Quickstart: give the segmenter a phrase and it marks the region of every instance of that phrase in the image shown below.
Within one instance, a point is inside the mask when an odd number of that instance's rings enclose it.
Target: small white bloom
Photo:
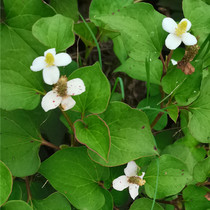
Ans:
[[[171,58],[172,65],[177,65],[178,62],[176,60],[172,59]]]
[[[48,92],[42,99],[41,105],[45,112],[49,111],[49,110],[57,108],[61,103],[61,106],[64,111],[71,109],[72,108],[73,108],[76,103],[74,99],[70,96],[79,95],[84,92],[85,92],[85,87],[84,82],[80,79],[78,78],[67,81],[67,78],[65,77],[61,77],[53,90]]]
[[[168,17],[163,19],[162,24],[163,29],[167,32],[170,33],[167,37],[165,41],[165,44],[167,48],[173,50],[177,48],[181,43],[183,41],[184,44],[190,46],[190,45],[194,45],[198,42],[197,41],[196,37],[187,32],[191,27],[191,22],[185,18],[180,21],[178,25],[172,18],[170,18]]]
[[[62,53],[56,54],[55,48],[52,49],[48,49],[48,50],[44,52],[44,56],[37,57],[33,62],[31,67],[29,68],[33,71],[39,71],[43,69],[43,78],[46,84],[52,85],[53,84],[57,83],[58,80],[60,76],[59,68],[58,70],[57,66],[65,66],[71,63],[72,60],[70,56],[66,53]]]
[[[134,199],[138,196],[139,192],[138,193],[139,187],[139,186],[143,186],[145,183],[146,182],[143,178],[145,174],[143,171],[141,176],[138,176],[137,173],[138,167],[134,161],[129,161],[131,162],[128,162],[127,166],[124,170],[125,175],[123,175],[119,177],[114,180],[113,181],[113,188],[116,190],[121,191],[128,187],[129,189],[130,196]]]

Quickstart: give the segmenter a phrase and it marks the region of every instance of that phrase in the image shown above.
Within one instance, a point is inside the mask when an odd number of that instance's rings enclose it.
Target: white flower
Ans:
[[[64,76],[62,76],[59,80],[54,89],[53,90],[48,92],[42,99],[41,105],[45,112],[49,111],[49,110],[57,108],[61,103],[61,106],[64,111],[71,109],[72,108],[73,108],[76,103],[74,99],[70,96],[79,95],[85,91],[85,87],[84,82],[80,79],[78,78],[67,81],[67,78]]]
[[[138,167],[134,161],[129,161],[131,162],[128,162],[127,166],[124,170],[125,175],[123,175],[119,177],[114,180],[113,181],[113,188],[116,190],[121,191],[128,187],[129,187],[129,192],[132,199],[134,199],[138,196],[139,192],[138,193],[139,187],[139,186],[143,186],[145,183],[146,182],[143,178],[145,174],[143,171],[141,176],[138,176],[137,173]]]
[[[177,65],[178,63],[176,60],[172,59],[171,58],[172,65]]]
[[[51,85],[57,83],[58,80],[60,76],[59,68],[58,70],[57,66],[65,66],[69,64],[72,60],[70,56],[66,53],[62,53],[56,54],[55,48],[52,49],[48,49],[48,50],[44,52],[44,56],[37,57],[33,62],[31,67],[29,68],[33,71],[39,71],[43,69],[43,78],[45,82],[45,83]]]
[[[197,41],[196,37],[187,32],[191,27],[191,22],[185,18],[181,20],[179,24],[177,24],[172,18],[168,18],[168,17],[163,19],[162,24],[163,29],[167,32],[170,33],[167,37],[165,41],[165,44],[167,48],[173,50],[177,48],[181,43],[183,41],[184,44],[189,46],[190,45],[194,45],[198,42]]]

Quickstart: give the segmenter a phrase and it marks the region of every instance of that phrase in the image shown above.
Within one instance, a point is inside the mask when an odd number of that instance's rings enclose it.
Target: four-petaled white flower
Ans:
[[[49,110],[57,108],[61,103],[61,106],[64,111],[71,109],[72,108],[73,108],[76,103],[74,99],[70,96],[78,95],[84,92],[85,91],[85,87],[84,83],[81,79],[77,78],[67,81],[67,78],[64,76],[62,76],[59,80],[58,82],[53,89],[53,90],[48,92],[42,99],[41,105],[45,112],[49,111]]]
[[[191,22],[185,18],[180,21],[178,25],[172,18],[170,18],[168,17],[163,19],[162,24],[163,29],[167,32],[170,33],[167,37],[165,41],[165,44],[168,49],[173,50],[177,48],[181,43],[183,41],[184,44],[188,46],[193,45],[194,45],[198,42],[197,41],[196,37],[187,32],[191,27]]]
[[[146,182],[143,178],[145,174],[145,172],[142,172],[142,175],[140,176],[137,175],[138,167],[134,161],[129,161],[131,162],[128,162],[127,166],[124,170],[125,175],[123,175],[119,177],[114,180],[113,181],[113,188],[116,190],[121,191],[128,187],[129,187],[129,192],[132,199],[134,199],[138,196],[139,192],[138,193],[139,187],[139,186],[143,186]]]
[[[33,62],[31,67],[29,68],[33,71],[39,71],[43,69],[43,78],[45,83],[51,85],[56,84],[60,76],[60,72],[57,66],[65,66],[71,63],[72,60],[70,56],[66,53],[60,53],[56,54],[55,48],[51,49],[48,49],[48,50],[44,52],[44,56],[37,57]]]

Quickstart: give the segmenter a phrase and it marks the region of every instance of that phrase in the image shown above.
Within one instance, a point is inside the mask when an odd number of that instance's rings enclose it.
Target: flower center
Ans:
[[[181,36],[182,34],[186,32],[187,25],[187,21],[185,21],[187,20],[183,21],[180,23],[178,25],[175,31],[175,33],[177,36]]]
[[[128,180],[129,183],[136,184],[140,186],[143,186],[146,182],[146,181],[137,176],[131,176],[133,177],[129,177]]]
[[[51,53],[47,53],[47,55],[45,57],[45,62],[47,63],[47,67],[53,66],[54,64],[54,57]]]
[[[63,97],[67,96],[67,77],[65,76],[61,76],[61,77],[58,81],[55,86],[55,88],[59,96]]]

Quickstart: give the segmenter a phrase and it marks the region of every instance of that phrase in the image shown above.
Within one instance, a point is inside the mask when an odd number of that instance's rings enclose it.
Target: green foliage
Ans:
[[[138,209],[145,210],[150,210],[152,206],[153,201],[147,198],[143,198],[139,199],[135,200],[135,201],[131,206],[130,210],[140,210]],[[153,209],[154,210],[163,210],[163,208],[157,203],[155,203],[155,205]]]
[[[101,208],[105,203],[105,197],[103,189],[99,186],[99,182],[108,178],[109,174],[109,169],[101,166],[93,162],[88,156],[85,147],[79,147],[77,148],[72,148],[64,149],[56,153],[45,161],[42,164],[39,171],[42,175],[46,177],[55,189],[64,194],[71,202],[76,208],[97,209]],[[64,185],[60,183],[66,183]],[[111,202],[111,200],[108,201]]]
[[[69,18],[62,16],[64,15],[57,14],[56,16],[43,18],[40,19],[33,25],[32,30],[33,35],[43,44],[49,48],[56,48],[57,52],[62,51],[74,44],[75,39],[74,41],[73,24],[73,20]],[[65,26],[68,25],[68,28]]]
[[[0,162],[0,181],[1,179],[0,186],[1,190],[0,199],[0,206],[5,203],[9,196],[11,192],[12,188],[12,184],[13,180],[12,179],[12,175],[10,171],[5,164],[1,161]]]
[[[50,196],[43,200],[33,200],[33,206],[35,210],[58,210],[58,209],[62,210],[66,209],[67,210],[71,210],[71,208],[70,204],[66,198],[61,194],[57,192],[50,195]]]
[[[148,156],[157,154],[154,148],[154,140],[151,134],[150,127],[148,123],[148,119],[144,113],[138,110],[131,108],[125,104],[120,102],[112,102],[104,113],[100,116],[106,123],[109,128],[110,132],[111,140],[111,144],[108,163],[101,158],[89,149],[88,152],[91,158],[95,161],[103,165],[108,166],[115,166],[119,165],[124,164],[130,161],[144,156]]]
[[[13,201],[8,201],[4,206],[3,205],[1,209],[4,210],[32,210],[32,207],[30,205],[23,201],[19,200],[15,201],[17,200],[11,200]]]

